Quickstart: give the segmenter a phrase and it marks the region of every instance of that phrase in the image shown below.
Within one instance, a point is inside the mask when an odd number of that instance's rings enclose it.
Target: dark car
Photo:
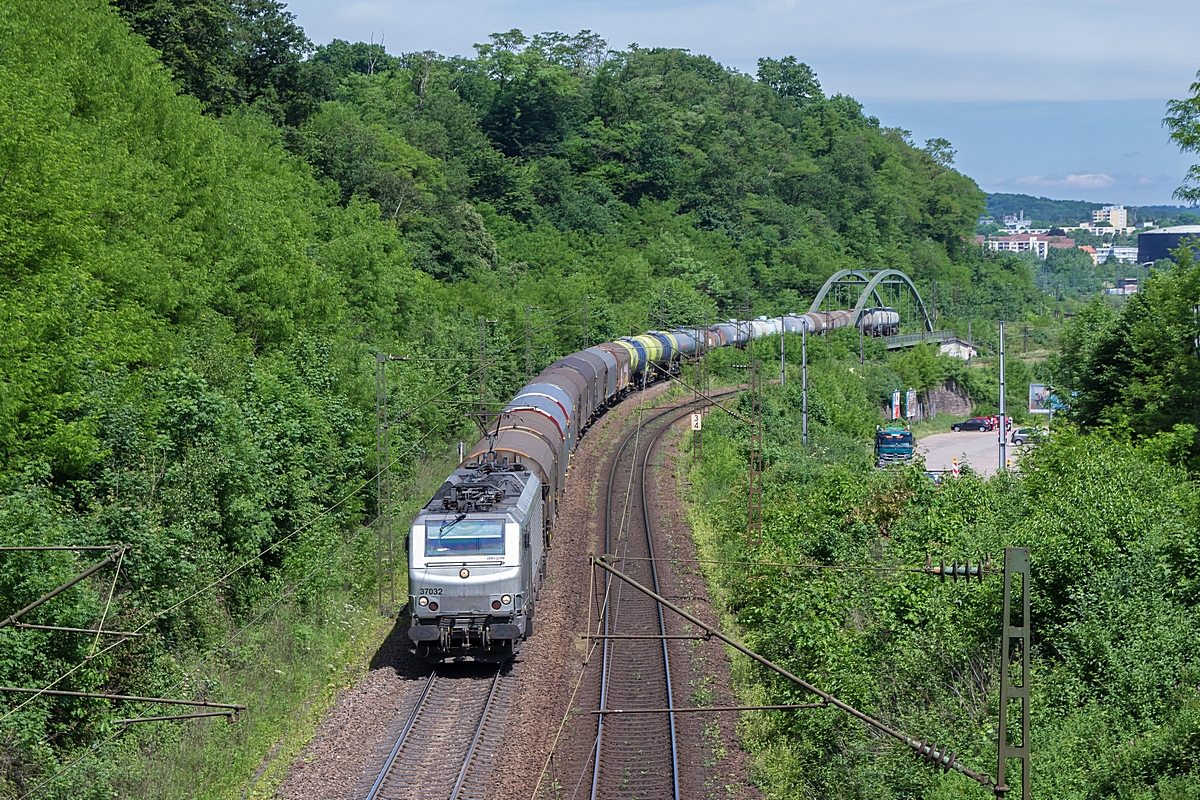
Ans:
[[[965,431],[988,431],[993,428],[989,420],[985,418],[976,417],[951,426],[951,430],[956,432]]]

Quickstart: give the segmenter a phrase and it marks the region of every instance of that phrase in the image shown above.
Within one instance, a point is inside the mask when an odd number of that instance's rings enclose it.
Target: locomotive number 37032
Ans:
[[[421,588],[420,594],[425,595],[442,595],[442,588]]]

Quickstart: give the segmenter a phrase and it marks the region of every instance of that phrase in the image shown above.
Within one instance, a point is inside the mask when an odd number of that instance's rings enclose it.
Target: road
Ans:
[[[953,458],[957,457],[960,465],[970,465],[974,471],[987,475],[995,474],[998,470],[998,432],[971,432],[965,431],[930,435],[917,441],[917,450],[925,456],[927,469],[932,471],[951,470]],[[1021,448],[1013,445],[1009,442],[1007,450],[1009,460],[1014,468],[1017,464]]]

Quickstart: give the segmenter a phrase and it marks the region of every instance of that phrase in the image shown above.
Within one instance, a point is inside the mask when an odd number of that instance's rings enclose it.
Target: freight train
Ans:
[[[682,359],[715,347],[742,346],[752,339],[782,333],[818,333],[855,324],[854,311],[833,311],[720,323],[705,327],[650,332],[595,346],[560,358],[520,390],[414,519],[407,538],[409,572],[408,637],[412,653],[429,660],[464,659],[502,662],[512,657],[532,632],[536,607],[545,574],[545,561],[571,456],[590,423],[631,390],[676,371]],[[899,315],[891,308],[863,309],[856,322],[866,336],[890,335],[898,330]]]

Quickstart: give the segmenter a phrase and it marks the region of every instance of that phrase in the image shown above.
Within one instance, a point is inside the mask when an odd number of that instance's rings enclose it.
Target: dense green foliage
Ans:
[[[986,212],[996,220],[1001,220],[1004,215],[1015,215],[1024,210],[1026,219],[1035,221],[1034,227],[1053,226],[1072,226],[1084,221],[1091,221],[1091,211],[1100,209],[1103,204],[1084,201],[1058,200],[1021,194],[995,193],[987,195]],[[1128,207],[1130,222],[1158,221],[1164,225],[1179,224],[1196,224],[1190,219],[1194,214],[1194,207],[1184,206],[1151,206]],[[1180,123],[1185,126],[1189,119],[1187,110],[1196,100],[1179,101]]]
[[[1182,151],[1200,154],[1200,72],[1197,72],[1197,80],[1190,85],[1190,96],[1182,100],[1173,100],[1168,103],[1168,115],[1163,122],[1170,131],[1170,138]],[[1189,168],[1184,184],[1174,192],[1174,197],[1195,204],[1200,203],[1200,162]]]
[[[1026,219],[1044,221],[1054,225],[1075,225],[1082,221],[1090,221],[1092,211],[1101,209],[1102,204],[1083,201],[1058,200],[1021,194],[1003,193],[989,193],[987,197],[987,213],[999,222],[1004,215],[1016,215],[1023,211]]]
[[[1200,369],[1196,344],[1200,331],[1193,307],[1200,302],[1200,264],[1196,263],[1190,248],[1180,247],[1175,254],[1178,263],[1168,271],[1156,271],[1118,311],[1097,300],[1083,310],[1064,330],[1058,369],[1060,384],[1076,392],[1071,414],[1084,428],[1103,428],[1134,439],[1157,441],[1176,454],[1176,463],[1186,462],[1193,470],[1200,466]]]
[[[30,545],[131,543],[115,585],[108,569],[27,615],[28,623],[141,631],[145,638],[92,650],[89,636],[0,628],[0,683],[42,687],[69,671],[56,688],[262,701],[245,725],[195,744],[170,724],[113,730],[112,720],[149,709],[93,700],[0,697],[0,794],[24,793],[115,733],[115,744],[58,779],[61,796],[190,796],[198,787],[179,769],[172,784],[153,784],[154,761],[186,750],[198,775],[224,770],[230,784],[248,776],[288,723],[265,709],[286,658],[314,660],[349,646],[342,630],[373,586],[367,531],[373,488],[374,355],[381,352],[432,358],[395,365],[390,407],[414,410],[391,429],[397,486],[409,485],[420,457],[465,432],[459,406],[419,404],[436,393],[457,404],[476,398],[475,361],[482,345],[489,363],[484,399],[507,399],[523,379],[525,314],[532,316],[534,369],[590,340],[735,313],[748,301],[756,313],[801,310],[827,275],[843,267],[900,267],[938,297],[941,311],[962,321],[1029,314],[1040,300],[1028,269],[1017,258],[984,256],[966,241],[983,202],[975,184],[951,168],[949,144],[936,139],[919,148],[843,96],[825,97],[812,70],[794,58],[761,61],[759,81],[684,51],[634,48],[614,53],[596,36],[497,34],[469,60],[426,53],[392,57],[376,45],[336,43],[314,49],[281,5],[267,0],[52,1],[0,6],[0,505],[0,543]],[[0,555],[0,617],[11,613],[86,567],[86,557],[44,552]],[[287,648],[226,641],[245,626],[249,636],[286,600]],[[935,358],[928,352],[901,361],[887,381],[928,381]]]
[[[812,445],[799,446],[798,387],[769,387],[764,405],[765,458],[762,547],[748,554],[745,543],[745,473],[749,443],[744,425],[716,414],[705,425],[704,461],[691,467],[693,526],[706,559],[876,567],[920,567],[927,557],[1001,563],[1003,546],[1030,546],[1033,566],[1033,788],[1038,799],[1193,798],[1200,790],[1200,605],[1195,574],[1200,564],[1200,488],[1158,441],[1142,447],[1064,429],[1023,457],[1021,473],[985,481],[970,471],[937,487],[917,469],[873,470],[863,428],[873,423],[872,382],[889,367],[858,364],[832,353],[812,367]],[[747,645],[825,690],[906,733],[947,746],[970,768],[995,775],[1001,585],[993,576],[980,585],[942,583],[920,574],[768,567],[754,568],[709,565],[708,582]],[[832,709],[749,714],[745,734],[756,774],[769,797],[966,798],[985,792],[959,774],[941,775],[842,712]],[[801,689],[748,662],[737,665],[743,700],[757,705],[812,702]]]

